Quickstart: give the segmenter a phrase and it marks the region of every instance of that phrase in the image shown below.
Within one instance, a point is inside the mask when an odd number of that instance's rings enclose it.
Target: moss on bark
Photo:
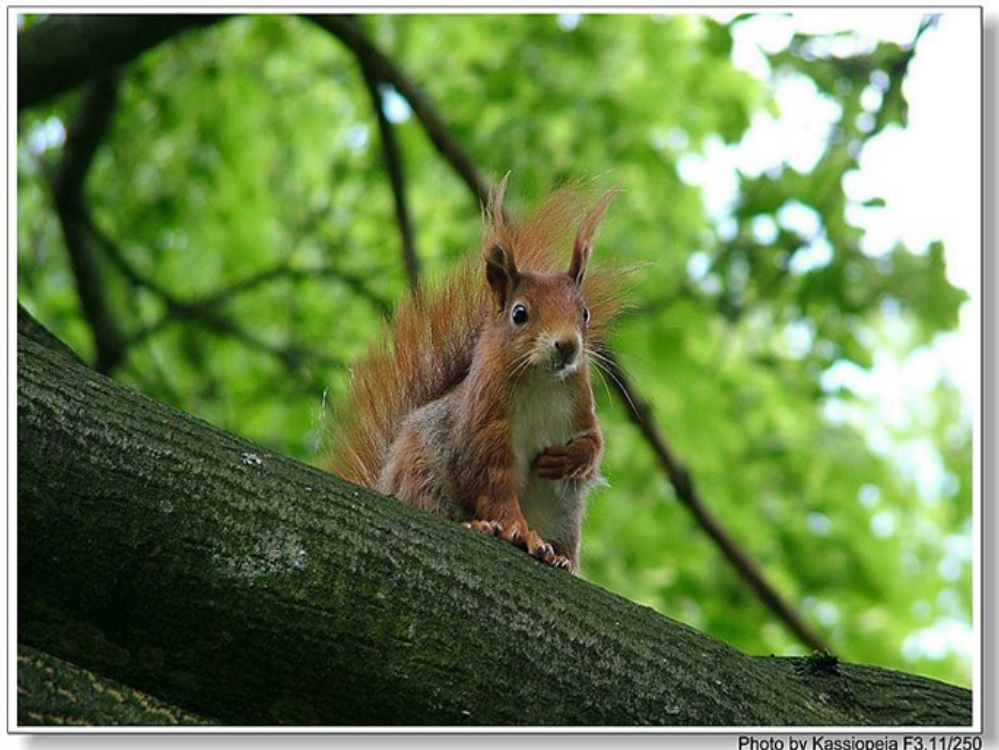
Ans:
[[[17,656],[17,723],[22,726],[92,726],[125,725],[192,726],[218,724],[212,720],[190,713],[126,686],[47,654],[25,646],[19,646]]]

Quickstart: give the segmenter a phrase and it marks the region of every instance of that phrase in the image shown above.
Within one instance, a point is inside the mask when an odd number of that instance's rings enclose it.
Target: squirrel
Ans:
[[[349,406],[333,435],[332,470],[346,479],[517,545],[541,561],[577,573],[585,497],[601,479],[599,468],[604,448],[590,381],[590,357],[595,360],[618,308],[622,269],[598,268],[586,273],[595,232],[617,190],[606,193],[584,214],[578,193],[568,187],[555,192],[524,225],[509,219],[503,205],[509,173],[491,192],[487,203],[481,257],[469,256],[433,291],[417,290],[401,304],[380,340],[351,372]],[[557,260],[558,239],[576,227],[568,269]]]

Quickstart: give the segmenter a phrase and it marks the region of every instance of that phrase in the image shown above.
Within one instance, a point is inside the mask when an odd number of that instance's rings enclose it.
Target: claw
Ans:
[[[544,563],[569,572],[573,572],[573,566],[571,561],[566,557],[555,552],[551,544],[544,541],[531,553],[535,558]]]
[[[573,572],[573,567],[571,561],[567,558],[561,555],[555,555],[549,562],[552,566],[569,572]]]
[[[543,542],[531,551],[531,555],[544,562],[549,562],[555,555],[553,548],[550,544]]]
[[[527,552],[539,561],[557,568],[572,572],[573,568],[571,561],[567,558],[555,552],[553,546],[534,532],[529,530],[526,534],[521,532],[520,523],[514,523],[508,531],[502,524],[496,521],[481,519],[471,521],[461,523],[464,527],[486,533],[511,543]]]
[[[540,539],[534,532],[528,529],[523,531],[519,523],[515,523],[506,538],[516,546],[532,554],[532,549],[536,547]]]

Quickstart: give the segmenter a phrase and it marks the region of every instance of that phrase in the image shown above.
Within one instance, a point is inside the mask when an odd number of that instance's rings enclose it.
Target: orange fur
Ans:
[[[606,196],[589,208],[580,189],[562,188],[542,204],[527,222],[519,223],[503,217],[502,200],[505,179],[488,207],[481,251],[467,256],[441,284],[425,287],[406,298],[367,355],[352,369],[349,400],[332,430],[331,470],[353,482],[374,488],[387,464],[389,452],[407,415],[449,393],[471,377],[468,400],[461,408],[468,412],[473,436],[463,448],[480,475],[474,483],[482,491],[464,499],[467,518],[501,523],[504,538],[518,535],[532,553],[543,541],[527,527],[513,487],[510,385],[520,353],[496,323],[496,302],[485,280],[482,258],[497,242],[510,249],[518,271],[530,275],[558,274],[568,267],[571,236],[584,236],[588,244],[612,194]],[[585,358],[578,372],[565,380],[567,386],[575,389],[572,423],[583,432],[592,421],[594,437],[572,442],[566,457],[548,456],[547,470],[570,477],[594,470],[602,446],[594,415],[588,368]],[[620,306],[623,269],[589,267],[580,291],[592,315],[588,336],[590,349],[598,347],[607,337],[611,323]],[[422,468],[419,442],[407,437],[395,450],[396,464],[391,466],[390,481],[419,487]],[[562,301],[551,299],[537,302],[555,309]],[[541,283],[535,294],[549,294]]]

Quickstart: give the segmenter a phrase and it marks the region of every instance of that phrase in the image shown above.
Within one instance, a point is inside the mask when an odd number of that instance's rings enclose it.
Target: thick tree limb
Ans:
[[[875,724],[967,726],[971,720],[971,693],[960,688],[883,670],[807,659],[756,658],[562,572],[539,564],[517,549],[267,451],[139,395],[21,334],[18,338],[18,634],[20,641],[195,713],[239,724],[370,724],[803,725]]]
[[[188,725],[210,725],[218,722],[195,715],[50,655],[25,646],[19,646],[17,656],[17,723],[22,726],[54,726],[161,725],[165,726]]]
[[[76,352],[33,318],[19,302],[17,307],[18,315],[18,334],[23,335],[47,347],[72,359],[76,362],[83,364],[83,361]]]
[[[224,17],[216,15],[74,15],[53,15],[19,34],[17,41],[18,111],[38,105],[61,93],[107,73],[139,56],[142,52],[188,29],[208,26]]]

